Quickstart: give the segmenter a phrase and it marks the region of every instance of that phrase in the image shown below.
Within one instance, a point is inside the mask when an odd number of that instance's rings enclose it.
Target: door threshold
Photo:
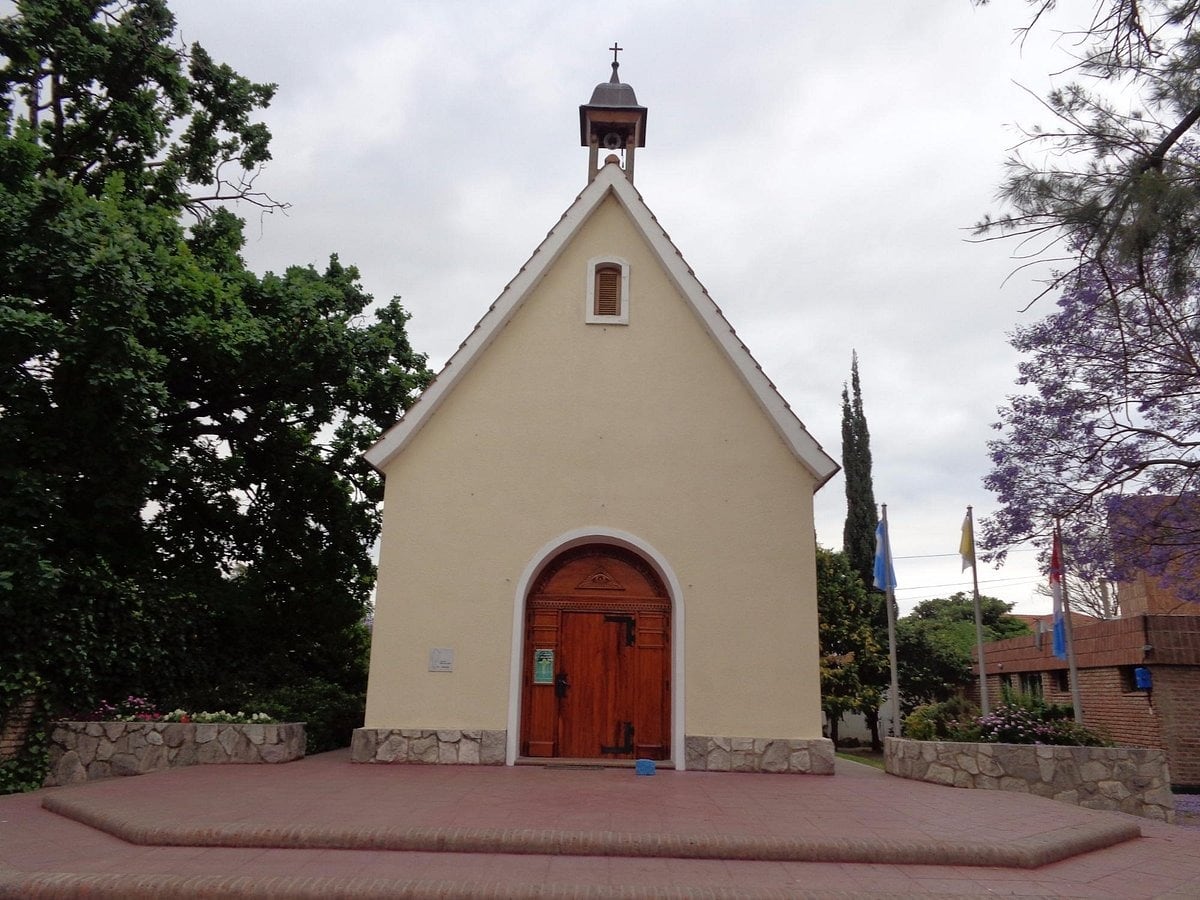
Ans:
[[[517,756],[513,765],[522,766],[539,766],[547,768],[564,769],[589,769],[622,768],[634,769],[636,765],[636,759],[579,758],[540,757]],[[654,760],[656,769],[675,769],[673,761],[666,760]]]

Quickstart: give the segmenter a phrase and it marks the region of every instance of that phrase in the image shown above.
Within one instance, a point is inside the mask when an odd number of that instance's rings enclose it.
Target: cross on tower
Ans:
[[[618,47],[617,42],[614,41],[614,45],[609,49],[613,51],[614,55],[614,65],[618,62],[617,54],[625,48]]]

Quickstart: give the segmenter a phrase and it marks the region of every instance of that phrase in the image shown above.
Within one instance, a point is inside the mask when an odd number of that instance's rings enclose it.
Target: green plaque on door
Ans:
[[[554,649],[534,649],[534,671],[533,684],[554,684]]]

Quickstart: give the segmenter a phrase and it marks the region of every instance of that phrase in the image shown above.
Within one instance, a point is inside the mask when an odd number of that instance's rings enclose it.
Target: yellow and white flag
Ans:
[[[973,523],[971,514],[969,509],[963,521],[960,545],[960,553],[962,557],[962,571],[975,566],[975,550],[973,532]]]

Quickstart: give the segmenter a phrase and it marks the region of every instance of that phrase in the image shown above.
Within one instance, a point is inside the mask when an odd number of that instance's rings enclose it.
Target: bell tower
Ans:
[[[615,43],[610,49],[614,55],[610,80],[597,85],[588,104],[580,106],[581,145],[589,147],[588,182],[593,181],[598,170],[600,147],[613,152],[622,151],[624,155],[624,171],[627,179],[633,183],[635,148],[645,146],[647,108],[639,105],[632,87],[619,81],[617,55],[622,49]]]

